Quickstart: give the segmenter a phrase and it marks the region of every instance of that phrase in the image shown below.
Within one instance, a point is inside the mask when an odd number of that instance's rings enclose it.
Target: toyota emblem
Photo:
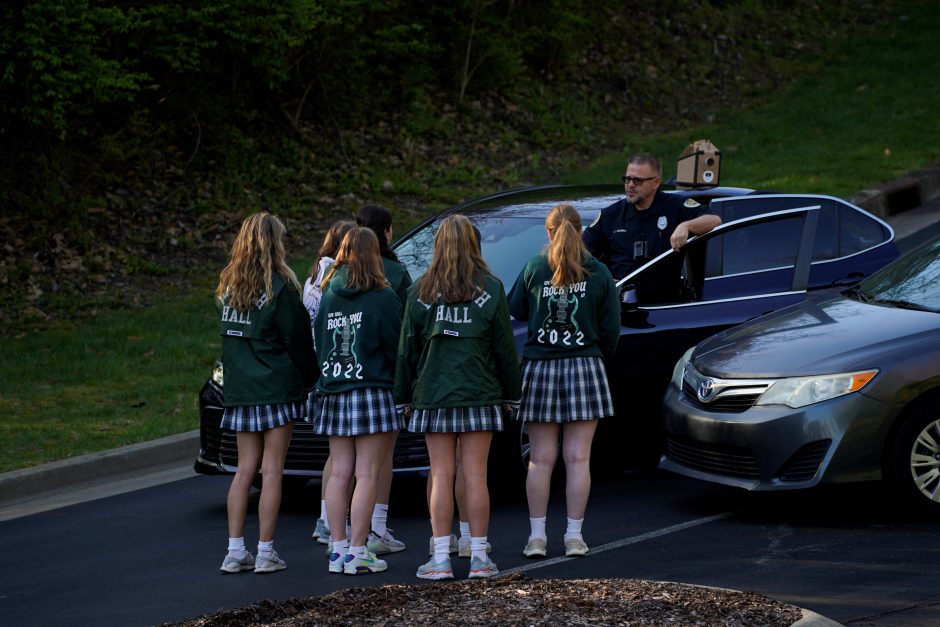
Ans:
[[[703,402],[709,402],[713,397],[715,393],[715,388],[714,381],[710,379],[703,379],[698,386],[697,395],[698,399]]]

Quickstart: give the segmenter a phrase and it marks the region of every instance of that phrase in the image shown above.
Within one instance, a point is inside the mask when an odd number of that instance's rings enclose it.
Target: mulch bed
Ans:
[[[727,626],[750,626],[787,627],[803,617],[800,609],[752,592],[740,592],[681,584],[625,579],[532,579],[521,573],[493,579],[432,584],[396,585],[342,590],[320,597],[293,598],[282,601],[265,601],[237,609],[218,612],[174,624],[180,627],[230,627],[246,625],[264,625],[272,627],[303,627],[319,625],[487,625],[492,624],[530,626],[544,625]]]

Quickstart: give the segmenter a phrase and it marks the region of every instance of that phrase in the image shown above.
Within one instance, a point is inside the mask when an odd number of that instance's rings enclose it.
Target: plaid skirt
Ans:
[[[427,409],[414,409],[408,423],[408,431],[422,433],[458,433],[478,431],[500,431],[504,429],[501,408],[497,405],[488,405],[484,406],[462,407]]]
[[[405,423],[396,410],[391,390],[383,388],[360,388],[334,394],[319,394],[317,400],[317,412],[313,422],[315,434],[329,436],[341,436],[348,437],[390,432],[400,430]]]
[[[577,357],[573,358],[542,360],[524,360],[522,368],[522,397],[519,419],[524,422],[559,423],[598,419],[614,415],[614,409],[603,361],[598,357]]]
[[[238,432],[260,432],[283,426],[289,423],[303,420],[305,413],[305,400],[265,405],[257,405],[225,407],[220,427],[224,429],[228,429]]]

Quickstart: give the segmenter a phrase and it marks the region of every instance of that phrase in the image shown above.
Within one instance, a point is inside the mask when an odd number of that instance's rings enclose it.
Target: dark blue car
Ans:
[[[760,193],[740,188],[718,187],[671,192],[706,203],[725,223],[706,235],[692,238],[681,251],[661,254],[618,283],[623,290],[631,286],[638,298],[637,307],[624,306],[620,345],[608,369],[617,417],[601,422],[595,458],[635,465],[655,465],[660,451],[659,405],[676,362],[687,349],[716,332],[781,307],[849,287],[899,256],[890,225],[837,197]],[[583,224],[590,224],[602,209],[623,197],[622,185],[595,186],[549,186],[499,193],[462,203],[422,223],[399,240],[394,250],[416,280],[430,264],[436,230],[443,218],[456,212],[468,216],[481,231],[483,256],[508,290],[528,259],[548,243],[543,221],[550,208],[560,202],[570,202],[581,212]],[[233,435],[219,429],[222,388],[210,378],[200,396],[202,447],[195,466],[198,472],[233,472],[237,461]],[[302,477],[319,475],[327,454],[326,440],[313,435],[307,424],[296,425],[284,472]],[[515,425],[496,443],[490,460],[520,468],[528,450],[523,426]],[[396,473],[408,473],[427,469],[422,436],[402,433],[396,448]],[[526,331],[525,324],[515,324],[520,354]],[[605,454],[604,445],[612,446],[616,454]]]
[[[691,239],[681,251],[663,253],[617,283],[622,290],[632,286],[638,298],[637,307],[624,307],[620,342],[614,358],[607,366],[617,418],[602,421],[595,447],[611,444],[616,454],[596,456],[604,460],[619,460],[631,465],[655,465],[660,451],[660,403],[677,359],[690,347],[714,333],[763,314],[806,299],[822,298],[855,284],[899,256],[891,226],[845,200],[821,195],[761,193],[739,188],[716,188],[671,192],[709,204],[710,211],[722,217],[723,224],[707,234]],[[590,224],[602,209],[623,197],[623,186],[551,186],[496,194],[464,203],[421,224],[401,239],[395,251],[415,279],[423,273],[430,261],[436,229],[445,216],[457,213],[466,214],[481,231],[483,256],[508,290],[529,257],[548,242],[543,221],[552,205],[568,201],[580,211],[584,225]],[[520,350],[525,339],[526,325],[516,322],[517,344]],[[525,432],[517,425],[513,444],[526,448]]]

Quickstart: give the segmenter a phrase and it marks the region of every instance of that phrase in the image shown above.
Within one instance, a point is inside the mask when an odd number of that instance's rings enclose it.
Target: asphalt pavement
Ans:
[[[152,441],[76,457],[31,468],[0,474],[0,522],[184,479],[193,475],[192,464],[199,445],[197,430]],[[894,228],[899,247],[905,252],[940,232],[940,163],[903,178],[854,195],[849,200],[883,219]],[[838,624],[807,611],[806,616],[798,625],[834,625]]]

